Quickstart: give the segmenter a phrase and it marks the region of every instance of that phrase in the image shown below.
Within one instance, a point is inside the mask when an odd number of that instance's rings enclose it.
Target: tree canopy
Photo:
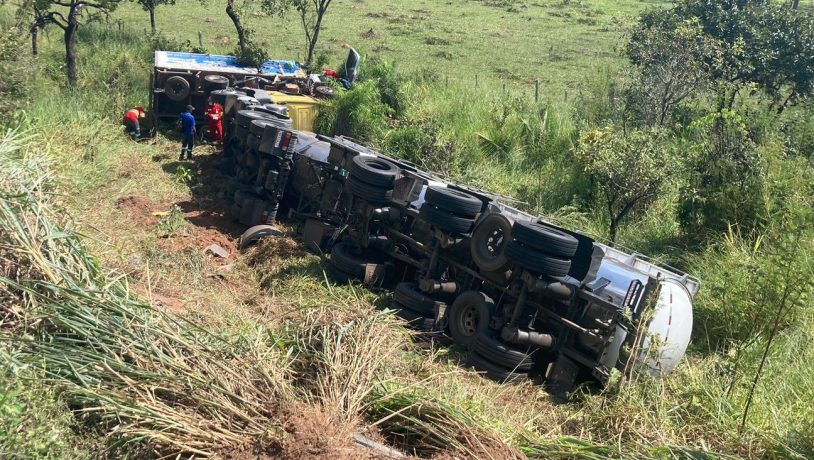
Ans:
[[[779,111],[801,99],[814,94],[814,17],[811,13],[791,8],[786,5],[770,0],[680,0],[672,10],[654,10],[643,13],[632,35],[627,51],[632,64],[639,66],[669,65],[670,60],[690,52],[693,59],[701,65],[707,75],[723,87],[728,85],[733,88],[732,95],[744,86],[752,85],[763,90],[773,101],[772,107]],[[662,46],[664,53],[647,52],[654,37],[668,37],[674,34],[680,35],[687,24],[696,24],[699,29],[698,44],[704,44],[686,49],[678,49]]]

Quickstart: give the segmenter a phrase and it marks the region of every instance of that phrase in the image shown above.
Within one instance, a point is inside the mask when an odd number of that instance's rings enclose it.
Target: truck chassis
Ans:
[[[369,287],[394,289],[393,310],[414,328],[447,336],[467,350],[471,364],[491,379],[506,382],[536,381],[547,385],[555,394],[566,395],[580,382],[606,383],[615,369],[626,373],[637,367],[653,373],[671,372],[685,352],[692,323],[692,298],[700,286],[697,280],[676,270],[654,264],[642,256],[628,254],[509,206],[504,198],[482,190],[453,184],[409,163],[388,157],[346,137],[324,137],[293,131],[238,90],[221,94],[226,111],[226,149],[232,180],[232,216],[250,228],[240,240],[243,246],[266,234],[269,224],[282,214],[299,223],[305,244],[313,250],[331,254],[325,271],[333,281],[344,283],[356,280]]]

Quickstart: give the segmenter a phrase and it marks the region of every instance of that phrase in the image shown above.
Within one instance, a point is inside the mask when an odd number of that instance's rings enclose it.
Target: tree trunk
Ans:
[[[38,56],[38,31],[39,27],[36,22],[30,29],[31,39],[31,47],[33,56]]]
[[[66,69],[68,81],[71,86],[77,84],[76,55],[75,45],[76,39],[76,32],[78,28],[78,24],[79,6],[72,2],[67,19],[67,25],[64,30],[64,37],[66,56]]]
[[[227,0],[226,12],[232,21],[236,30],[238,37],[238,44],[241,52],[245,52],[247,43],[246,42],[246,32],[243,26],[240,18],[237,12],[234,7],[234,0]]]
[[[148,12],[149,10],[150,21],[152,34],[156,34],[156,29],[155,10],[155,6],[153,5],[149,8]]]
[[[609,247],[615,247],[616,240],[617,236],[619,223],[619,219],[613,218],[611,221],[609,231]]]
[[[313,33],[310,40],[308,50],[307,62],[306,66],[310,69],[312,67],[314,58],[315,50],[318,40],[319,32],[320,34],[321,24],[325,11],[318,11]]]
[[[791,0],[791,8],[795,10],[798,9],[799,5],[799,0]]]

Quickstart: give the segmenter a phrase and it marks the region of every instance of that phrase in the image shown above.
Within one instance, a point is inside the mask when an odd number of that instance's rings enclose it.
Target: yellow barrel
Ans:
[[[292,126],[295,130],[306,131],[313,131],[314,123],[319,112],[319,101],[309,96],[284,94],[284,93],[273,91],[269,93],[274,104],[286,105],[292,122]]]

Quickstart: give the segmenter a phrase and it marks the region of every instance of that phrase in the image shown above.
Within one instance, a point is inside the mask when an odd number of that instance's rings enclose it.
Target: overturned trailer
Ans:
[[[166,51],[156,51],[154,57],[154,67],[151,79],[151,100],[150,113],[156,119],[176,119],[188,104],[195,107],[194,115],[198,118],[203,118],[208,98],[214,92],[237,86],[246,85],[246,94],[264,103],[273,103],[272,88],[288,82],[304,83],[307,77],[305,73],[295,61],[271,60],[265,62],[258,68],[242,66],[234,56],[228,56]],[[303,101],[307,102],[309,98],[303,97]]]
[[[604,245],[589,237],[513,208],[504,199],[488,192],[451,183],[411,164],[388,157],[344,137],[329,138],[291,130],[263,111],[262,105],[235,104],[230,115],[228,149],[234,174],[232,215],[250,228],[240,240],[244,246],[270,231],[266,225],[282,214],[299,223],[305,245],[331,255],[325,272],[338,283],[357,280],[369,286],[394,289],[393,309],[413,327],[445,334],[467,350],[472,365],[494,380],[516,382],[531,379],[548,385],[555,393],[566,394],[580,381],[607,382],[613,371],[643,368],[655,374],[672,371],[686,352],[692,324],[692,302],[700,284],[692,276]]]

